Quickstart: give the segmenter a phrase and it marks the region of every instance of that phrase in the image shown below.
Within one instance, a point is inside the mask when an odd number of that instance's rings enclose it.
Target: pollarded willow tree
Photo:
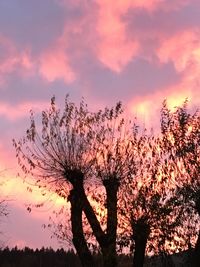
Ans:
[[[64,112],[62,112],[56,107],[55,98],[51,98],[51,105],[49,110],[43,111],[42,116],[42,128],[36,126],[36,122],[32,113],[31,116],[31,124],[24,137],[18,141],[13,140],[19,164],[26,175],[34,177],[37,185],[42,186],[52,185],[53,190],[57,193],[62,195],[63,186],[69,189],[68,201],[71,203],[71,216],[72,240],[83,266],[94,266],[93,258],[85,240],[82,217],[83,211],[101,250],[105,267],[117,266],[116,253],[117,211],[117,195],[122,177],[125,173],[125,163],[127,164],[129,153],[128,131],[126,131],[122,115],[123,111],[120,102],[113,108],[106,108],[93,113],[89,111],[86,104],[82,100],[79,107],[69,101],[68,95],[65,100]],[[87,182],[94,183],[99,180],[106,191],[105,204],[107,213],[106,222],[106,229],[104,230],[96,215],[95,210],[90,203],[86,194]]]

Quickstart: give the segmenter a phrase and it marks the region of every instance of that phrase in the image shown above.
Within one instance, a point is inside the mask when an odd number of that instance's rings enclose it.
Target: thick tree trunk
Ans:
[[[95,236],[100,246],[102,253],[103,257],[103,261],[104,267],[117,267],[116,252],[116,240],[117,218],[117,199],[116,201],[114,197],[112,200],[109,196],[109,204],[107,203],[108,207],[107,208],[108,215],[107,222],[107,233],[103,232],[99,222],[96,217],[95,213],[84,192],[81,193],[81,198],[83,202],[83,209]],[[112,205],[111,203],[113,199],[114,203]],[[112,207],[114,209],[111,211]],[[113,218],[110,217],[113,216]],[[113,221],[113,226],[112,224]]]
[[[103,256],[104,267],[117,267],[116,252],[116,242],[117,220],[117,194],[119,186],[117,180],[114,178],[109,179],[104,182],[104,185],[106,189],[107,197],[107,233],[104,233],[93,209],[91,205],[86,196],[83,184],[83,174],[77,171],[70,172],[70,177],[69,179],[73,186],[75,192],[77,192],[77,201],[81,202],[82,208],[93,231],[93,233],[97,240],[100,246]],[[76,245],[80,247],[80,242]],[[76,239],[72,242],[76,243]],[[82,225],[82,219],[81,222]],[[80,225],[79,228],[80,230]]]
[[[148,224],[147,224],[141,219],[142,220],[138,220],[136,224],[134,225],[133,234],[134,232],[133,237],[135,244],[135,249],[133,259],[133,267],[143,267],[145,257],[145,253],[147,242],[150,232],[150,228]]]
[[[83,210],[81,201],[79,197],[79,193],[74,189],[72,189],[70,193],[69,200],[71,204],[71,220],[73,239],[73,243],[74,245],[83,267],[95,267],[94,263],[93,258],[87,246],[87,244],[84,235],[82,221],[82,210]]]
[[[67,173],[68,180],[70,181],[75,191],[78,192],[78,196],[77,196],[82,205],[82,208],[84,212],[96,238],[101,248],[102,247],[103,247],[106,241],[106,236],[102,229],[100,224],[92,207],[86,196],[83,184],[83,175],[80,171],[74,170],[72,171]]]
[[[84,190],[83,188],[80,192],[79,190],[79,196],[82,202],[83,208],[83,210],[89,223],[98,242],[101,248],[105,246],[106,244],[106,235],[102,229],[100,224],[92,207],[85,194]]]
[[[116,242],[117,234],[117,191],[118,193],[119,184],[115,177],[110,177],[109,179],[104,181],[104,185],[106,189],[107,198],[106,202],[107,210],[107,243],[106,248],[102,250],[104,263],[104,266],[109,267],[113,267],[117,266]]]
[[[104,267],[117,267],[116,246],[116,242],[117,220],[117,201],[118,183],[115,181],[113,181],[107,180],[111,182],[105,184],[107,196],[107,233],[105,234],[102,229],[94,211],[92,207],[85,194],[85,192],[83,186],[81,190],[79,187],[79,196],[82,202],[84,212],[92,229],[95,236],[100,246],[103,255],[103,259]]]

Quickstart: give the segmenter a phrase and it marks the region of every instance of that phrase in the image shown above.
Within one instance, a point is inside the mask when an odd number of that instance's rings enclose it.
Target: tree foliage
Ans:
[[[18,141],[13,141],[16,150],[16,154],[19,163],[26,176],[27,174],[37,178],[36,183],[40,186],[48,186],[52,184],[56,192],[61,195],[63,194],[63,187],[69,190],[68,200],[71,202],[71,222],[73,237],[73,242],[84,266],[88,266],[93,264],[91,254],[86,243],[83,229],[82,216],[83,210],[101,249],[104,259],[104,266],[116,266],[116,242],[117,220],[117,195],[122,177],[125,173],[124,165],[128,156],[129,145],[126,141],[128,133],[124,125],[124,119],[120,117],[123,112],[120,101],[115,107],[110,109],[106,108],[93,113],[89,111],[86,104],[82,100],[79,107],[69,101],[67,96],[65,102],[64,112],[62,112],[56,107],[55,98],[52,98],[50,109],[42,112],[42,124],[41,133],[40,135],[33,115],[31,112],[31,123],[30,127],[27,131],[25,137]],[[96,215],[95,211],[88,200],[86,193],[87,183],[92,180],[92,184],[100,183],[105,189],[106,194],[105,201],[105,205],[107,210],[106,229],[103,229]]]
[[[24,137],[18,141],[13,140],[19,164],[26,176],[32,176],[38,186],[47,187],[70,202],[70,217],[72,240],[83,266],[95,266],[89,244],[95,239],[98,247],[103,256],[103,263],[105,267],[117,266],[117,250],[122,251],[124,247],[129,247],[134,256],[133,263],[136,267],[143,266],[145,253],[155,254],[164,253],[171,253],[180,249],[185,249],[188,244],[188,237],[195,238],[198,231],[196,226],[200,212],[200,181],[199,177],[200,169],[199,155],[200,133],[200,117],[198,112],[191,114],[187,111],[187,103],[171,112],[164,101],[161,113],[161,135],[148,134],[146,130],[141,131],[135,122],[128,121],[125,117],[121,103],[117,103],[115,107],[91,112],[83,100],[78,107],[66,97],[63,111],[57,108],[54,96],[51,100],[50,108],[42,112],[41,124],[40,126],[31,111],[30,125]],[[66,230],[66,224],[60,223],[56,235],[63,238]],[[198,247],[199,238],[196,247]]]
[[[175,109],[175,111],[170,111],[165,102],[164,102],[161,115],[161,126],[163,137],[164,147],[173,162],[177,174],[176,179],[178,195],[178,201],[181,203],[182,211],[183,228],[185,229],[185,233],[184,239],[189,247],[193,245],[198,232],[198,237],[196,241],[195,248],[196,254],[195,252],[196,263],[193,264],[197,267],[200,260],[200,231],[199,227],[200,205],[200,115],[198,110],[192,113],[189,112],[188,107],[188,101],[186,100],[182,106]],[[187,231],[189,235],[186,235]]]

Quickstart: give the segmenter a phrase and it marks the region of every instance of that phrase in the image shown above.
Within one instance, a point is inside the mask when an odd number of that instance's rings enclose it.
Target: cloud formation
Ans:
[[[126,31],[126,23],[122,20],[122,16],[127,12],[131,5],[131,1],[116,1],[115,5],[112,1],[101,1],[97,1],[99,10],[97,16],[98,16],[97,21],[96,31],[99,36],[99,42],[97,45],[97,55],[100,61],[113,71],[120,72],[132,59],[138,53],[139,45],[136,40],[130,40]]]
[[[23,75],[28,75],[32,69],[33,65],[28,49],[25,47],[23,51],[19,51],[16,47],[14,42],[13,42],[8,38],[0,34],[0,85],[2,86],[6,79],[6,77],[16,71],[17,71]]]
[[[39,60],[39,69],[40,73],[48,82],[52,82],[56,80],[57,79],[63,79],[66,83],[70,83],[74,81],[75,79],[75,74],[71,68],[69,64],[69,62],[66,52],[65,54],[65,49],[66,48],[61,45],[57,45],[47,51],[44,52]]]

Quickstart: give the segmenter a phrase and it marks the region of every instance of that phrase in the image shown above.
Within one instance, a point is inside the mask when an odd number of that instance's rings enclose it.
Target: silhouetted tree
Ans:
[[[125,229],[123,233],[122,240],[125,244],[129,243],[132,247],[133,253],[133,267],[142,267],[144,263],[145,251],[154,254],[159,254],[160,252],[169,251],[170,249],[169,244],[167,248],[167,243],[171,243],[174,234],[177,228],[180,224],[179,217],[179,208],[176,201],[176,187],[173,181],[173,169],[166,155],[162,149],[162,140],[152,134],[147,134],[146,129],[145,131],[136,136],[132,147],[132,153],[129,168],[129,174],[126,178],[120,196],[122,203],[120,210],[121,222],[121,228]]]
[[[74,103],[69,102],[68,97],[66,97],[64,110],[62,114],[56,107],[55,102],[55,98],[52,98],[50,109],[42,112],[42,124],[41,133],[40,135],[32,112],[31,115],[31,126],[27,131],[25,137],[18,141],[13,141],[16,150],[16,154],[19,164],[26,175],[31,175],[37,179],[36,183],[40,186],[48,186],[53,184],[55,191],[62,196],[63,190],[69,190],[69,194],[68,199],[71,204],[71,222],[73,242],[83,266],[94,266],[93,258],[85,240],[82,217],[83,210],[91,227],[94,235],[99,244],[103,256],[104,266],[108,267],[117,266],[116,255],[117,208],[117,194],[120,186],[121,176],[125,174],[125,163],[129,155],[128,153],[129,145],[126,141],[128,134],[124,126],[124,120],[121,116],[122,112],[121,103],[117,103],[115,108],[100,110],[94,113],[88,111],[87,105],[82,101],[77,108]],[[103,230],[94,210],[87,197],[85,189],[89,180],[95,184],[99,179],[106,192],[105,206],[107,211],[106,225],[106,229]]]
[[[193,258],[197,260],[194,266],[199,266],[200,258],[200,231],[199,227],[200,205],[200,116],[199,111],[192,113],[188,112],[187,99],[181,107],[177,107],[173,112],[168,108],[166,101],[163,104],[161,122],[162,131],[165,147],[173,163],[176,170],[176,177],[175,177],[177,184],[179,196],[179,200],[182,204],[182,219],[186,221],[189,217],[189,224],[183,224],[184,229],[188,228],[188,246],[190,246],[193,238],[197,233],[199,231],[197,240],[195,246],[195,253]]]

